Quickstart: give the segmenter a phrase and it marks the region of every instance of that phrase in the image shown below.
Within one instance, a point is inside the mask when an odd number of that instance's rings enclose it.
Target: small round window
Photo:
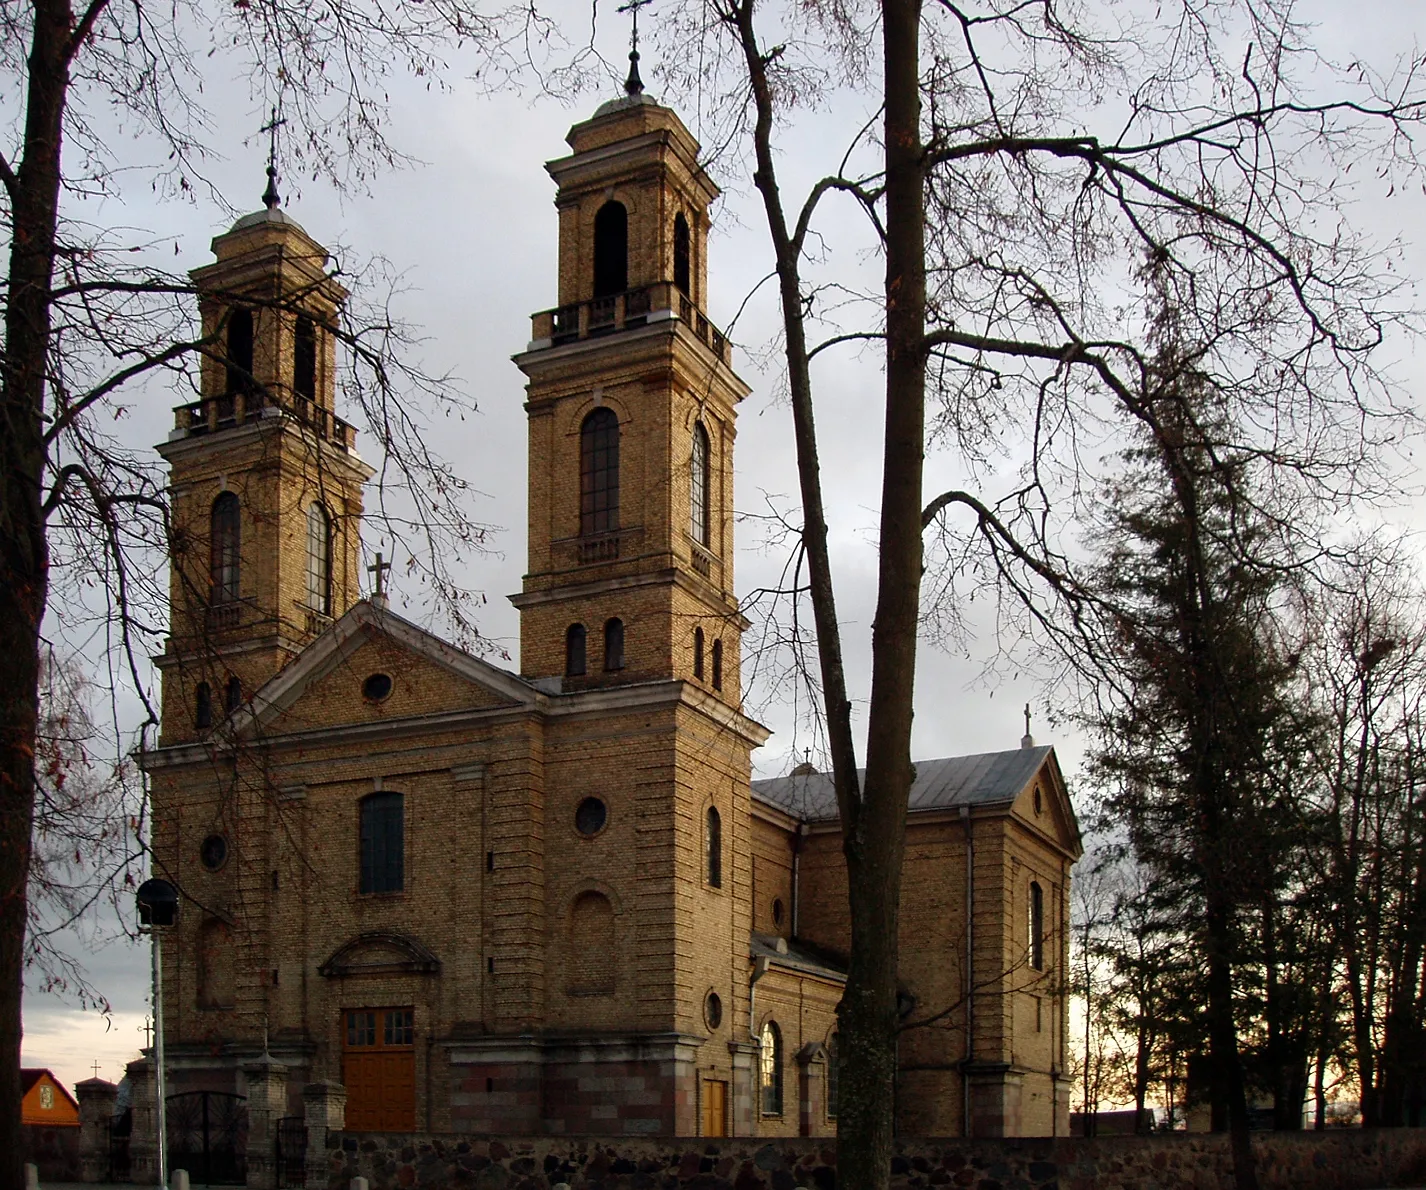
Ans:
[[[1038,785],[1034,787],[1033,796],[1033,808],[1035,815],[1039,816],[1042,812],[1043,806],[1041,789]]]
[[[705,1001],[705,1022],[710,1030],[718,1029],[722,1021],[723,1009],[720,998],[716,992],[709,991]]]
[[[575,824],[578,831],[585,836],[593,836],[603,829],[607,820],[607,807],[603,801],[595,797],[587,797],[579,804],[575,816]]]
[[[364,698],[373,702],[382,701],[390,695],[393,687],[392,677],[384,673],[374,673],[364,680],[362,691]]]
[[[216,871],[224,865],[228,856],[228,843],[226,837],[221,834],[213,834],[206,837],[201,844],[199,850],[200,859],[205,868],[211,871]]]
[[[783,924],[784,916],[784,906],[781,898],[775,898],[772,904],[772,913],[774,924],[779,927]]]

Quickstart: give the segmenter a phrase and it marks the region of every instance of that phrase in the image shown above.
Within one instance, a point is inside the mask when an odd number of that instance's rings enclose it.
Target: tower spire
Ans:
[[[644,87],[638,68],[640,56],[638,49],[638,11],[653,0],[629,0],[616,10],[621,13],[627,12],[632,15],[631,50],[629,54],[630,69],[624,84],[626,93],[631,96],[643,93]]]
[[[277,176],[276,158],[277,150],[277,130],[286,123],[285,118],[279,118],[275,105],[272,110],[270,121],[258,131],[270,134],[269,160],[266,169],[267,185],[262,198],[265,207],[270,210],[280,206],[281,198],[276,186]],[[646,4],[650,0],[643,0]]]

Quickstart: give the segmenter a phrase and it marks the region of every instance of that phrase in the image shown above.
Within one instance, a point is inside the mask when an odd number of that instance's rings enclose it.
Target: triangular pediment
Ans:
[[[1078,859],[1083,852],[1079,826],[1055,753],[1051,747],[1042,762],[1016,795],[1011,807],[1011,815],[1033,831],[1045,837],[1073,858]]]
[[[406,720],[499,708],[539,705],[543,697],[531,684],[444,641],[399,616],[364,601],[354,607],[257,692],[236,726],[239,736],[286,735],[386,721]]]

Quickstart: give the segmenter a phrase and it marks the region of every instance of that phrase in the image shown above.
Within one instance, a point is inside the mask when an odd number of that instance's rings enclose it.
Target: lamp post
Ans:
[[[178,907],[178,892],[172,884],[162,879],[151,878],[139,886],[136,897],[141,933],[149,933],[152,944],[152,989],[154,1020],[155,1103],[158,1185],[159,1190],[165,1190],[167,1179],[166,1124],[166,1090],[162,1004],[162,975],[161,942],[162,933],[176,924]]]

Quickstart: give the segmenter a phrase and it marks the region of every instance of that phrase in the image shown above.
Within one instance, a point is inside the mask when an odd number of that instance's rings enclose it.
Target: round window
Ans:
[[[772,913],[774,924],[779,927],[783,924],[784,914],[784,906],[781,899],[774,899],[772,906]]]
[[[384,673],[374,673],[364,680],[362,691],[365,699],[375,702],[383,700],[389,696],[393,687],[392,677]]]
[[[228,855],[228,843],[225,836],[221,834],[213,834],[206,837],[200,846],[199,853],[200,859],[205,868],[211,871],[219,870],[225,863]]]
[[[585,836],[593,836],[603,829],[607,820],[607,809],[603,801],[595,797],[587,797],[579,804],[575,816],[575,824],[578,831]]]
[[[717,993],[709,991],[705,1001],[705,1022],[710,1030],[718,1029],[722,1020],[723,1012],[721,1000]]]
[[[1037,816],[1041,814],[1043,807],[1041,790],[1038,785],[1034,787],[1033,796],[1033,806],[1034,812]]]

